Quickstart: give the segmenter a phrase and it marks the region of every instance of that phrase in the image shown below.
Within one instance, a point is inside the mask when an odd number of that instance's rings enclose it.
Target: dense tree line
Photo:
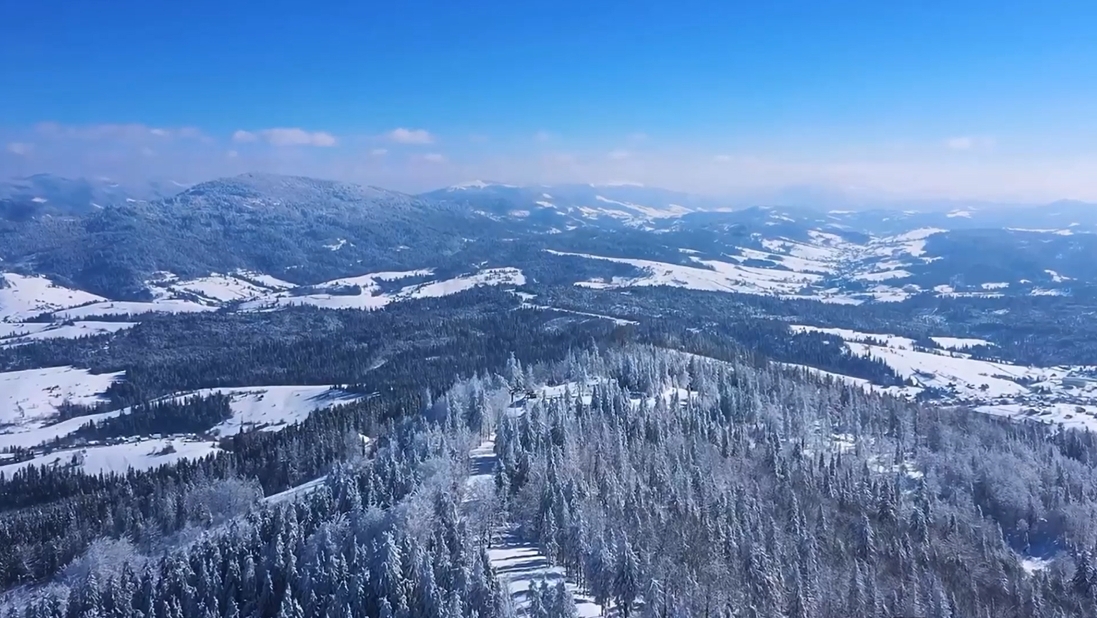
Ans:
[[[90,422],[66,438],[65,442],[76,440],[107,440],[121,437],[158,434],[199,434],[207,431],[215,425],[232,417],[231,398],[225,394],[215,393],[205,396],[191,396],[180,401],[165,400],[139,404],[130,408],[123,414]]]

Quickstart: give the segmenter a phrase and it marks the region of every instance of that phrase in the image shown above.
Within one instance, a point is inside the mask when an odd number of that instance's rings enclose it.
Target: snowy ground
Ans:
[[[327,481],[327,476],[325,475],[284,491],[266,497],[262,500],[269,504],[277,504],[294,501],[303,496],[308,494],[322,486]]]
[[[365,396],[336,389],[330,386],[311,386],[280,386],[242,387],[207,389],[188,394],[182,397],[196,395],[207,396],[215,392],[227,395],[231,398],[232,418],[217,425],[211,430],[211,434],[226,436],[240,432],[253,430],[276,431],[289,425],[303,421],[314,411],[359,400]]]
[[[144,469],[190,457],[200,457],[216,450],[216,443],[188,436],[162,437],[133,437],[123,444],[96,444],[50,452],[47,443],[71,435],[89,422],[102,420],[124,414],[129,410],[118,410],[56,422],[58,404],[66,399],[76,403],[93,403],[99,400],[99,395],[119,374],[92,375],[82,370],[62,367],[52,369],[0,374],[0,451],[16,446],[41,451],[40,455],[31,460],[17,464],[3,465],[4,456],[0,456],[0,472],[10,473],[28,465],[65,465],[78,452],[84,459],[83,468],[92,472],[110,469],[124,472],[127,466]],[[211,436],[227,436],[243,431],[276,431],[306,419],[314,411],[358,400],[364,396],[321,385],[295,386],[277,386],[216,388],[177,394],[166,399],[179,400],[218,393],[229,396],[233,417],[210,429]],[[149,452],[161,453],[169,443],[175,452],[150,455]],[[15,386],[7,390],[2,387],[9,383]]]
[[[534,309],[575,315],[592,318],[603,319],[611,321],[618,326],[633,325],[638,325],[636,321],[600,314],[579,311],[554,307],[540,305],[524,302],[521,307],[525,308]]]
[[[0,347],[9,347],[46,339],[72,338],[113,333],[137,326],[135,321],[95,321],[96,317],[138,316],[156,313],[190,313],[214,311],[226,306],[249,310],[266,310],[289,306],[308,305],[333,309],[378,309],[399,301],[447,296],[484,285],[503,286],[522,286],[527,280],[518,268],[505,267],[484,269],[467,275],[407,285],[394,292],[382,293],[378,282],[433,275],[433,269],[372,273],[324,282],[311,287],[309,294],[294,293],[295,285],[265,274],[246,271],[182,280],[171,272],[158,272],[145,283],[153,299],[148,301],[118,301],[57,285],[43,277],[29,277],[8,273],[0,273],[4,283],[0,285]],[[46,313],[54,322],[27,322]],[[358,287],[358,293],[346,294],[350,287]]]
[[[0,347],[11,347],[41,340],[62,338],[69,339],[113,333],[135,327],[137,323],[131,322],[75,321],[70,323],[0,323]]]
[[[288,291],[257,298],[241,305],[244,310],[261,310],[287,306],[308,305],[332,309],[361,309],[368,310],[379,309],[398,301],[446,296],[484,285],[520,286],[525,284],[525,277],[518,268],[493,268],[449,279],[409,285],[393,293],[381,293],[378,281],[392,281],[413,277],[428,276],[434,273],[430,269],[410,271],[373,273],[321,283],[312,287],[318,291],[305,295],[294,295]],[[326,293],[324,289],[337,289],[357,286],[361,292],[356,294]]]
[[[83,405],[93,405],[102,401],[102,393],[116,380],[121,379],[122,373],[93,374],[88,371],[68,366],[0,373],[0,432],[4,432],[6,426],[50,420],[56,417],[58,406],[66,402]]]
[[[562,580],[573,595],[581,618],[592,618],[603,615],[602,608],[572,582],[566,580],[562,569],[552,565],[546,556],[534,544],[519,540],[505,524],[496,534],[496,540],[488,551],[488,557],[499,578],[507,587],[516,608],[523,612],[528,605],[528,597],[530,586],[543,580],[553,585]],[[493,487],[492,473],[496,462],[493,435],[469,452],[471,473],[466,482],[468,487],[483,486]]]
[[[55,284],[45,277],[37,276],[27,276],[11,273],[0,273],[7,285],[0,285],[0,322],[14,322],[23,321],[41,314],[84,304],[105,300],[104,298],[87,292],[68,288]]]
[[[977,406],[975,410],[983,413],[1021,420],[1025,420],[1059,424],[1065,428],[1093,431],[1097,431],[1097,401],[1092,405],[1081,405],[1073,403],[1047,403],[1033,402],[1029,404],[1012,403]]]
[[[14,464],[0,466],[0,473],[10,475],[16,471],[31,465],[39,466],[78,467],[88,474],[110,473],[124,473],[130,469],[145,470],[176,463],[183,459],[198,459],[219,451],[216,442],[172,437],[168,438],[141,438],[117,444],[74,448],[56,451]]]
[[[893,335],[861,332],[844,329],[791,325],[792,332],[822,332],[842,338],[852,354],[879,359],[912,385],[884,388],[862,379],[795,365],[819,376],[827,376],[875,391],[910,398],[928,388],[938,389],[944,393],[942,404],[967,405],[980,412],[1013,418],[1055,423],[1068,428],[1097,430],[1097,378],[1093,367],[1071,366],[1045,367],[1017,365],[1005,362],[978,359],[960,350],[993,344],[981,339],[945,337],[931,337],[942,349],[915,349],[913,340]]]
[[[191,313],[216,310],[217,307],[186,300],[165,298],[147,302],[137,301],[103,301],[55,312],[53,316],[60,320],[85,319],[101,316],[115,316],[138,315],[152,313]]]
[[[693,249],[679,249],[693,263],[678,263],[548,250],[549,253],[631,265],[643,272],[640,276],[582,281],[576,285],[600,289],[661,286],[698,290],[775,296],[786,299],[802,299],[837,304],[859,304],[867,302],[902,302],[918,294],[929,293],[950,297],[958,296],[990,298],[1003,296],[1001,290],[1011,286],[1008,282],[993,283],[988,287],[961,291],[942,285],[930,291],[910,282],[918,268],[939,258],[926,254],[928,238],[947,230],[923,228],[892,236],[871,237],[862,242],[854,242],[836,234],[820,230],[809,230],[806,239],[754,235],[755,247],[731,247],[717,259],[701,259]],[[1069,281],[1056,273],[1048,272],[1055,282]],[[773,215],[778,220],[788,219],[780,215]]]

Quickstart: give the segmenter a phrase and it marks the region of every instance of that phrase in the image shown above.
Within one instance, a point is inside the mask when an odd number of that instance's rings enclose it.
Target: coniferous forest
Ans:
[[[734,344],[652,336],[647,344],[632,330],[589,331],[567,340],[558,328],[536,328],[525,347],[478,368],[473,358],[449,380],[383,389],[362,401],[323,410],[280,432],[245,432],[225,438],[217,455],[142,472],[90,476],[70,467],[28,467],[0,479],[0,566],[6,615],[24,617],[131,616],[144,618],[186,616],[578,616],[577,596],[616,616],[838,617],[1085,616],[1097,613],[1097,444],[1090,435],[919,405],[870,394],[854,386],[769,365]],[[130,413],[82,427],[80,437],[103,439],[168,426],[200,430],[222,418],[227,402],[214,396],[177,405],[139,404]],[[511,568],[494,554],[517,542],[553,566],[557,579],[533,582],[519,595],[507,586]],[[1054,554],[1064,556],[1041,570],[1025,569],[1030,561]]]

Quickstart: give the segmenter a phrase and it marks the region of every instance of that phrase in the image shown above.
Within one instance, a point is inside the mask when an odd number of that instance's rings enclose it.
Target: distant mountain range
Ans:
[[[154,293],[146,281],[164,271],[186,280],[240,271],[259,273],[302,286],[372,273],[430,268],[441,278],[469,275],[485,268],[519,268],[535,281],[613,288],[656,285],[855,302],[900,300],[921,294],[1061,294],[1097,282],[1097,205],[1067,201],[1031,208],[974,206],[944,210],[915,210],[818,208],[812,205],[731,208],[717,199],[628,184],[525,186],[476,181],[415,195],[347,183],[269,174],[246,174],[187,186],[175,182],[123,185],[105,180],[67,179],[44,174],[0,184],[0,257],[5,272],[47,276],[62,285],[111,299],[148,301]]]

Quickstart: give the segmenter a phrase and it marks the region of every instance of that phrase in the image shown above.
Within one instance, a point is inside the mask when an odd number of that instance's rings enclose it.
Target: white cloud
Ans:
[[[732,157],[730,155],[722,154],[714,156],[713,160],[718,163],[728,163],[732,161]]]
[[[401,127],[390,131],[387,135],[388,139],[396,143],[405,144],[430,144],[434,142],[435,138],[431,133],[424,129],[410,129]]]
[[[258,134],[269,143],[276,146],[306,146],[327,147],[336,146],[337,139],[329,133],[321,131],[312,132],[299,128],[272,128],[259,131]]]
[[[377,156],[385,156],[389,151],[385,148],[376,148],[371,151],[370,155]]]
[[[29,143],[19,142],[11,142],[7,144],[7,151],[10,153],[21,156],[27,156],[33,149],[33,145]]]
[[[257,141],[258,137],[257,135],[251,132],[243,130],[236,130],[232,136],[232,141],[239,143],[249,143]]]
[[[533,140],[537,142],[543,143],[551,141],[555,139],[555,136],[551,133],[545,130],[541,130],[534,133]]]
[[[429,153],[423,156],[423,160],[432,163],[442,163],[446,161],[446,159],[444,155],[437,153]]]
[[[226,152],[226,156],[231,159],[237,158],[240,154],[235,150],[229,150]]]
[[[629,158],[633,155],[629,150],[623,149],[615,149],[608,154],[608,158],[612,160],[624,160]]]
[[[975,142],[974,138],[966,136],[951,137],[945,141],[945,145],[949,148],[955,150],[969,150],[974,146]]]

